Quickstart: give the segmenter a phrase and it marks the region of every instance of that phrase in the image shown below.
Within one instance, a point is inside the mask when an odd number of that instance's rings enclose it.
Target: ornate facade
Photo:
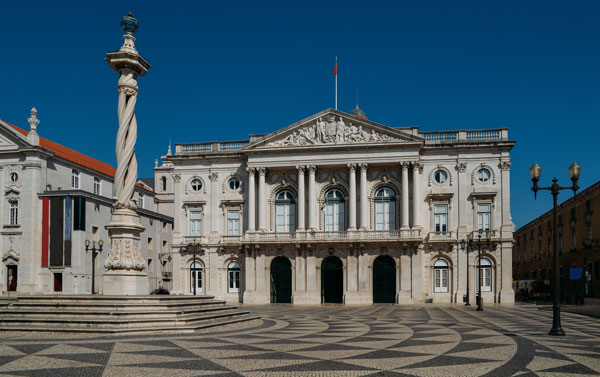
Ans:
[[[355,304],[378,302],[461,302],[466,291],[468,269],[473,302],[477,284],[477,255],[461,248],[461,240],[480,229],[489,230],[491,247],[482,255],[482,264],[486,266],[482,280],[484,302],[512,303],[514,298],[511,282],[513,225],[510,214],[510,152],[515,142],[508,139],[508,129],[431,132],[422,132],[417,128],[392,128],[370,121],[365,118],[329,109],[267,135],[251,135],[249,140],[228,142],[177,144],[175,150],[162,157],[162,166],[155,168],[155,188],[158,212],[173,215],[173,294],[210,293],[218,298],[249,303],[290,302],[297,304],[336,302]]]

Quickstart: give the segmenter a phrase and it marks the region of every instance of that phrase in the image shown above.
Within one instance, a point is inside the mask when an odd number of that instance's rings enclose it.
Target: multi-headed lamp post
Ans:
[[[481,261],[482,239],[482,229],[479,229],[478,234],[477,245],[479,254],[478,257],[478,290],[477,307],[476,311],[483,311],[482,289],[482,285],[485,278],[481,272]],[[488,251],[490,247],[490,231],[485,229],[486,235],[486,244]],[[471,233],[469,238],[469,242],[473,245],[473,238]]]
[[[561,326],[560,311],[560,282],[558,246],[557,219],[557,198],[560,190],[572,190],[575,196],[579,187],[577,183],[581,172],[581,168],[575,161],[568,169],[569,175],[572,181],[572,186],[568,187],[563,187],[558,184],[558,179],[553,178],[551,186],[545,187],[538,187],[538,182],[541,176],[542,168],[535,162],[529,170],[533,185],[532,190],[537,200],[537,190],[549,190],[553,197],[553,270],[554,274],[553,279],[553,325],[548,335],[562,336],[566,335]]]
[[[98,241],[98,248],[96,248],[96,241],[91,242],[92,246],[90,250],[90,242],[89,240],[85,240],[85,245],[86,251],[92,250],[92,272],[91,293],[94,294],[95,292],[95,259],[97,252],[101,252],[102,250],[103,245],[103,241],[101,240]]]
[[[196,294],[198,275],[197,277],[198,270],[196,267],[196,258],[197,254],[199,254],[201,250],[201,246],[198,242],[194,240],[193,242],[189,244],[187,248],[189,254],[191,252],[193,256],[192,269],[192,274],[191,274],[194,280],[193,283],[193,291],[194,297]]]
[[[470,301],[469,303],[470,298],[469,281],[469,268],[470,270],[469,261],[469,252],[471,248],[472,250],[472,234],[468,234],[468,242],[463,239],[460,243],[461,247],[464,252],[466,248],[466,258],[467,262],[466,277],[466,295],[465,306],[470,306]]]

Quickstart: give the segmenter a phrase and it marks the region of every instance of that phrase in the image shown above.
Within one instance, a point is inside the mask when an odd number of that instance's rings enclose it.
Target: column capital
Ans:
[[[265,167],[258,167],[257,170],[260,176],[265,176],[267,171],[267,168]]]
[[[466,167],[467,167],[466,163],[457,163],[455,166],[455,170],[459,173],[464,173],[466,171]]]
[[[368,164],[366,163],[359,163],[358,166],[360,167],[361,171],[366,171],[368,166]]]
[[[357,166],[358,165],[354,163],[351,163],[347,164],[347,165],[352,173],[353,172],[356,170]]]
[[[314,165],[309,165],[306,167],[310,174],[311,173],[313,174],[316,173],[317,167]]]
[[[246,172],[250,175],[254,175],[254,173],[255,173],[257,169],[254,167],[246,167]]]
[[[498,167],[502,170],[510,170],[511,164],[511,162],[509,161],[503,161],[499,163]]]
[[[400,162],[401,169],[404,170],[409,168],[410,164],[411,163],[407,161],[404,161]]]
[[[424,164],[422,162],[418,161],[413,161],[411,164],[413,169],[416,170],[418,170],[420,174],[421,173],[423,172]]]
[[[300,165],[296,166],[296,167],[298,174],[300,174],[304,175],[306,168],[306,166]]]

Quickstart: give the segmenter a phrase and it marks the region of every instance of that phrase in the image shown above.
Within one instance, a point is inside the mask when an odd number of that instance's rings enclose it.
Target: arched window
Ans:
[[[490,260],[486,258],[481,258],[481,268],[479,274],[478,285],[481,280],[481,292],[488,292],[492,291],[492,264]]]
[[[346,229],[345,224],[345,202],[343,193],[337,189],[332,189],[327,191],[324,198],[324,217],[325,231],[342,231]]]
[[[442,259],[438,259],[434,264],[434,292],[439,293],[443,293],[448,292],[449,281],[449,277],[448,264],[446,260]]]
[[[392,230],[396,229],[396,225],[395,221],[396,215],[395,211],[396,205],[395,193],[390,187],[384,187],[377,190],[375,194],[374,203],[375,225],[375,230]]]
[[[278,192],[275,199],[275,231],[278,233],[294,232],[296,227],[295,222],[296,203],[293,194],[287,190],[283,190]]]
[[[101,185],[100,180],[98,177],[94,177],[93,184],[93,188],[95,196],[96,195],[101,195]]]
[[[76,170],[72,170],[72,188],[79,189],[79,172]]]
[[[228,292],[233,293],[240,291],[240,266],[238,262],[234,261],[229,264],[227,268],[228,274]]]
[[[197,294],[202,292],[203,286],[203,266],[200,262],[196,261],[190,265],[190,292],[193,293],[195,292]],[[194,289],[195,286],[195,291]]]

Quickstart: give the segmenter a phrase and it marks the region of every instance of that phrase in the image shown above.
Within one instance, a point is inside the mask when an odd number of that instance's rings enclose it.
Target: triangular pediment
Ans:
[[[381,144],[390,144],[423,143],[423,138],[358,117],[331,109],[328,109],[266,136],[260,140],[245,146],[245,150],[281,148],[297,148],[344,145]]]
[[[22,147],[26,147],[30,146],[29,141],[28,143],[26,136],[22,135],[8,124],[0,120],[0,151],[8,151],[17,150]]]

